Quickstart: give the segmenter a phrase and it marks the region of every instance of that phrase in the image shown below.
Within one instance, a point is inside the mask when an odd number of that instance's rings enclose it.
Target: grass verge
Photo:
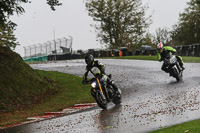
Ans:
[[[157,60],[157,57],[155,56],[124,56],[120,57],[103,57],[103,59],[124,59],[137,60],[153,60],[153,61]]]
[[[195,121],[188,122],[181,124],[180,124],[170,127],[159,130],[157,130],[150,133],[200,133],[200,120],[193,120]]]
[[[5,113],[0,113],[0,126],[4,126],[7,125],[24,121],[26,121],[26,118],[31,116],[40,115],[44,114],[45,112],[54,111],[59,111],[64,108],[73,106],[74,104],[95,102],[91,95],[90,94],[90,86],[88,85],[82,85],[82,78],[69,74],[60,73],[60,72],[47,71],[43,71],[37,70],[37,71],[41,76],[46,77],[50,79],[55,80],[55,83],[59,86],[58,88],[58,92],[44,100],[41,103],[32,105],[32,106],[26,109]]]

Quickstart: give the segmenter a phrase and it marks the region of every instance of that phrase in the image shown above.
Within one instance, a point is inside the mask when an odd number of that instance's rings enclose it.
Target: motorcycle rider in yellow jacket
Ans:
[[[95,62],[94,59],[93,55],[90,54],[85,57],[85,61],[87,65],[86,67],[86,71],[83,77],[83,79],[82,83],[85,84],[88,82],[87,77],[89,72],[91,72],[94,76],[97,75],[106,82],[112,86],[115,91],[116,96],[117,95],[121,94],[121,93],[118,88],[114,83],[114,82],[110,80],[109,76],[107,76],[105,72],[105,68],[104,64],[103,64],[97,60]],[[93,72],[92,69],[98,69],[97,72]]]

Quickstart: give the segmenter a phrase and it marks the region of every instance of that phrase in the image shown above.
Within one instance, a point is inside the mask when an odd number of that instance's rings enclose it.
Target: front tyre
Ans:
[[[180,78],[177,74],[176,76],[176,80],[179,81],[180,81]]]
[[[175,77],[177,81],[180,81],[180,78],[178,70],[175,68],[173,68],[173,77]]]
[[[122,99],[121,98],[121,94],[119,95],[114,96],[113,100],[112,100],[115,105],[117,105],[121,104]]]
[[[101,109],[106,109],[107,107],[107,101],[104,95],[99,91],[97,91],[95,97],[95,99],[99,107],[103,108]]]
[[[182,80],[183,75],[183,71],[180,71],[179,75],[178,73],[179,79],[180,80]]]

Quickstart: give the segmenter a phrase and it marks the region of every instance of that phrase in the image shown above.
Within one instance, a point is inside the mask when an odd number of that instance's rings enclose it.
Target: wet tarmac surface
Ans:
[[[96,132],[101,133],[123,133],[121,132],[131,133],[148,132],[180,123],[200,118],[200,97],[199,93],[200,89],[200,63],[185,63],[185,70],[183,74],[183,80],[176,83],[176,79],[171,77],[166,73],[161,70],[162,62],[133,60],[115,60],[109,59],[105,60],[101,59],[101,62],[106,65],[106,74],[112,74],[112,78],[122,91],[122,104],[119,106],[115,106],[114,104],[110,103],[107,110],[103,110],[98,107],[92,108],[86,111],[38,122],[6,129],[5,132],[23,132],[27,133],[34,132],[47,132],[84,133],[82,132],[92,133]],[[83,60],[73,60],[69,61],[64,61],[46,64],[35,64],[31,65],[33,68],[38,69],[51,70],[74,74],[82,77],[82,76],[85,71],[85,64]]]

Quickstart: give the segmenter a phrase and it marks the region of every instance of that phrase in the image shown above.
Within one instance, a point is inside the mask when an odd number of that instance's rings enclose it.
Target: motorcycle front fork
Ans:
[[[95,96],[95,92],[94,88],[91,88],[91,94],[94,98]]]
[[[181,68],[179,63],[176,64],[179,72],[181,71]]]

